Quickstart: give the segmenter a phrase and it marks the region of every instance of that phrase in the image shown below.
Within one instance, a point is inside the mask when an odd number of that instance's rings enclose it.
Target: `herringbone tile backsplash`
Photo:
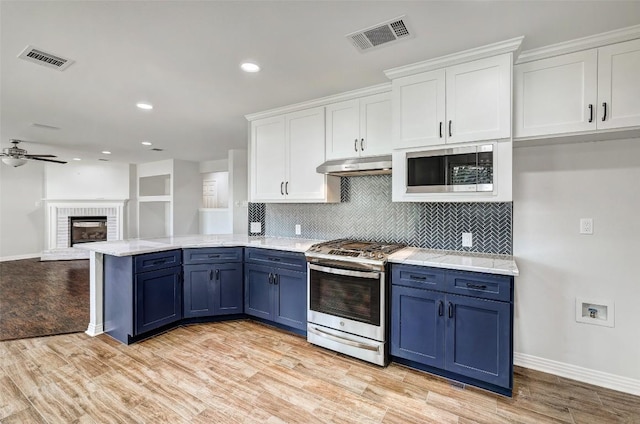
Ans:
[[[512,203],[409,203],[391,202],[391,175],[341,177],[341,204],[271,204],[249,203],[249,222],[262,222],[262,234],[249,234],[285,237],[295,237],[295,224],[301,224],[302,238],[325,239],[350,238],[383,242],[398,242],[413,246],[425,248],[503,254],[512,254]],[[463,232],[471,232],[473,236],[473,248],[462,247],[461,236]]]

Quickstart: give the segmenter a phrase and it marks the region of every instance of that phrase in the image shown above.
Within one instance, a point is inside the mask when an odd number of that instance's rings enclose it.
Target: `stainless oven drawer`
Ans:
[[[309,323],[307,327],[307,341],[313,344],[376,364],[381,366],[385,366],[387,361],[386,349],[387,349],[386,343],[372,340]]]

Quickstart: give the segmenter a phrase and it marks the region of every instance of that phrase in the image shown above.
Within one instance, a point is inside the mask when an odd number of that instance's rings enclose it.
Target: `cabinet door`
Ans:
[[[418,147],[444,143],[445,99],[445,70],[437,70],[416,75],[395,79],[392,83],[393,148],[403,148]]]
[[[160,270],[136,274],[135,279],[135,336],[179,320],[182,318],[182,296],[181,267],[175,267]]]
[[[214,311],[214,300],[215,296],[213,284],[214,269],[213,265],[203,264],[197,265],[184,265],[184,272],[183,295],[183,313],[184,317],[212,316]]]
[[[447,68],[446,73],[446,126],[447,143],[453,143],[504,138],[511,137],[511,53],[475,61]]]
[[[293,271],[282,269],[277,269],[277,274],[274,287],[275,294],[274,313],[274,321],[297,329],[306,330],[307,320],[307,284],[306,273]]]
[[[251,181],[251,201],[255,202],[274,201],[281,201],[284,197],[285,167],[285,119],[283,115],[278,117],[268,118],[251,122],[251,148],[250,159]]]
[[[359,117],[359,101],[356,99],[333,104],[326,106],[326,160],[348,158],[358,156],[360,147]]]
[[[586,51],[525,63],[514,67],[514,137],[525,137],[583,131],[591,131],[596,129],[597,97],[597,50]]]
[[[270,276],[273,272],[273,268],[256,265],[245,265],[244,282],[245,286],[244,301],[244,313],[265,319],[272,320],[272,315],[273,293]]]
[[[323,201],[326,196],[326,176],[316,172],[316,168],[325,161],[325,134],[324,107],[319,107],[289,114],[286,117],[286,130],[288,145],[286,165],[288,172],[285,182],[285,192],[288,201],[314,200]]]
[[[453,372],[507,388],[511,387],[512,351],[511,339],[512,317],[510,303],[487,300],[464,296],[446,295],[446,310],[447,318],[445,336],[445,349],[446,353],[445,368],[449,371]]]
[[[444,314],[445,308],[443,295],[437,292],[401,286],[392,285],[391,294],[391,355],[403,358],[439,368],[444,368],[444,335],[445,323]]]
[[[391,112],[391,93],[384,93],[365,97],[360,99],[359,115],[360,129],[360,142],[357,147],[361,149],[360,156],[367,156],[386,155],[391,154],[392,148],[391,121],[392,117]]]
[[[618,128],[634,126],[640,126],[640,40],[631,41],[612,45],[598,49],[598,95],[599,111],[597,123],[599,129]],[[606,102],[606,117],[604,117],[604,106]]]
[[[214,315],[238,314],[243,312],[243,290],[242,267],[242,263],[216,264],[213,275],[214,279],[214,307],[213,309]]]

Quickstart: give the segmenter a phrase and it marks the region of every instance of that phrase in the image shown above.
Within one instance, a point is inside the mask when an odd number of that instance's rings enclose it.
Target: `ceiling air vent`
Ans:
[[[409,31],[406,16],[402,16],[393,19],[347,35],[346,36],[357,49],[361,52],[366,52],[385,45],[405,39],[413,38],[413,34]]]
[[[159,152],[164,151],[164,149],[160,148],[152,148],[149,150]]]
[[[35,63],[62,71],[69,67],[74,61],[59,55],[55,55],[29,45],[17,56],[20,58]]]

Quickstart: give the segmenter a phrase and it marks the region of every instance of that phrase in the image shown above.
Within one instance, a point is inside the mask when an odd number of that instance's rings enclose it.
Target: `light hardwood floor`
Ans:
[[[0,422],[5,423],[230,423],[506,423],[640,423],[640,397],[633,396],[521,368],[516,368],[514,397],[510,399],[472,388],[460,389],[439,378],[393,364],[384,369],[308,344],[305,339],[250,321],[235,321],[182,327],[135,345],[125,346],[104,335],[92,339],[83,333],[4,342],[0,342]]]

